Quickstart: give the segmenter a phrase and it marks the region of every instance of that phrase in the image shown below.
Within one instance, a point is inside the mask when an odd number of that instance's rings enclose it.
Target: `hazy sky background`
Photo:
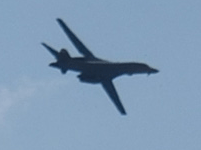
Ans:
[[[0,0],[0,76],[0,150],[61,150],[65,149],[72,150],[101,150],[105,149],[118,150],[197,150],[201,149],[201,81],[200,77],[201,71],[201,0],[195,0],[87,0],[43,0],[39,1],[11,0]],[[113,80],[116,88],[127,112],[128,116],[121,116],[100,85],[93,85],[80,83],[76,76],[78,74],[70,71],[64,76],[57,70],[47,66],[56,59],[39,43],[46,42],[57,49],[67,48],[71,56],[80,56],[76,50],[69,41],[56,21],[58,17],[63,19],[69,26],[96,56],[113,61],[130,61],[143,62],[160,70],[160,73],[149,76],[145,75],[123,76]]]

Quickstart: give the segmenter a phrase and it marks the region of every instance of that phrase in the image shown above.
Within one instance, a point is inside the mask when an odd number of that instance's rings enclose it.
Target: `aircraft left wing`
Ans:
[[[58,18],[57,20],[59,24],[62,28],[63,30],[66,34],[73,44],[78,50],[78,51],[86,57],[90,58],[97,59],[89,50],[76,36],[64,22],[64,21]]]
[[[103,81],[102,84],[102,85],[104,89],[112,100],[115,105],[122,115],[126,115],[126,112],[121,102],[117,93],[113,84],[111,80],[105,80],[107,81]]]

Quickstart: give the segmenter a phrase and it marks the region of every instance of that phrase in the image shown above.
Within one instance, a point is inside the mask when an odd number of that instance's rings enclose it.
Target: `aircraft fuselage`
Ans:
[[[100,80],[109,79],[113,79],[118,76],[125,74],[131,75],[134,74],[140,74],[145,73],[149,74],[152,73],[156,73],[159,71],[157,70],[152,68],[145,64],[141,63],[130,62],[122,63],[117,62],[117,63],[105,61],[104,60],[90,61],[89,61],[84,58],[69,58],[69,60],[62,63],[61,62],[61,66],[65,68],[66,70],[70,70],[79,72],[84,73],[85,77],[87,75],[88,78],[94,79]]]

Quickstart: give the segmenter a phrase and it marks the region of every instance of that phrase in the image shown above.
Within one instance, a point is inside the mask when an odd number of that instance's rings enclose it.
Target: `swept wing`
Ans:
[[[76,36],[70,29],[63,21],[64,20],[58,19],[57,20],[59,24],[62,28],[63,30],[66,34],[73,44],[78,50],[78,51],[86,57],[89,58],[93,59],[97,59],[89,50]]]
[[[113,84],[111,80],[106,80],[108,81],[104,81],[103,80],[102,85],[104,89],[112,100],[114,104],[115,104],[117,108],[120,112],[122,115],[126,115],[126,112],[121,102],[117,93]]]

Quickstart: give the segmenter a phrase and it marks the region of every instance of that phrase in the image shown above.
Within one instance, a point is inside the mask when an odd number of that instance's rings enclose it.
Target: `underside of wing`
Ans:
[[[64,20],[58,19],[57,20],[59,24],[62,28],[63,30],[71,41],[81,54],[82,54],[86,57],[91,58],[96,58],[88,49],[76,36],[70,29],[63,21]]]
[[[113,84],[111,80],[106,81],[102,82],[102,85],[105,90],[109,96],[112,100],[115,105],[122,115],[126,115],[126,112],[121,102],[117,93]]]
[[[40,43],[55,57],[57,60],[58,58],[59,52],[56,51],[56,50],[44,43]]]

